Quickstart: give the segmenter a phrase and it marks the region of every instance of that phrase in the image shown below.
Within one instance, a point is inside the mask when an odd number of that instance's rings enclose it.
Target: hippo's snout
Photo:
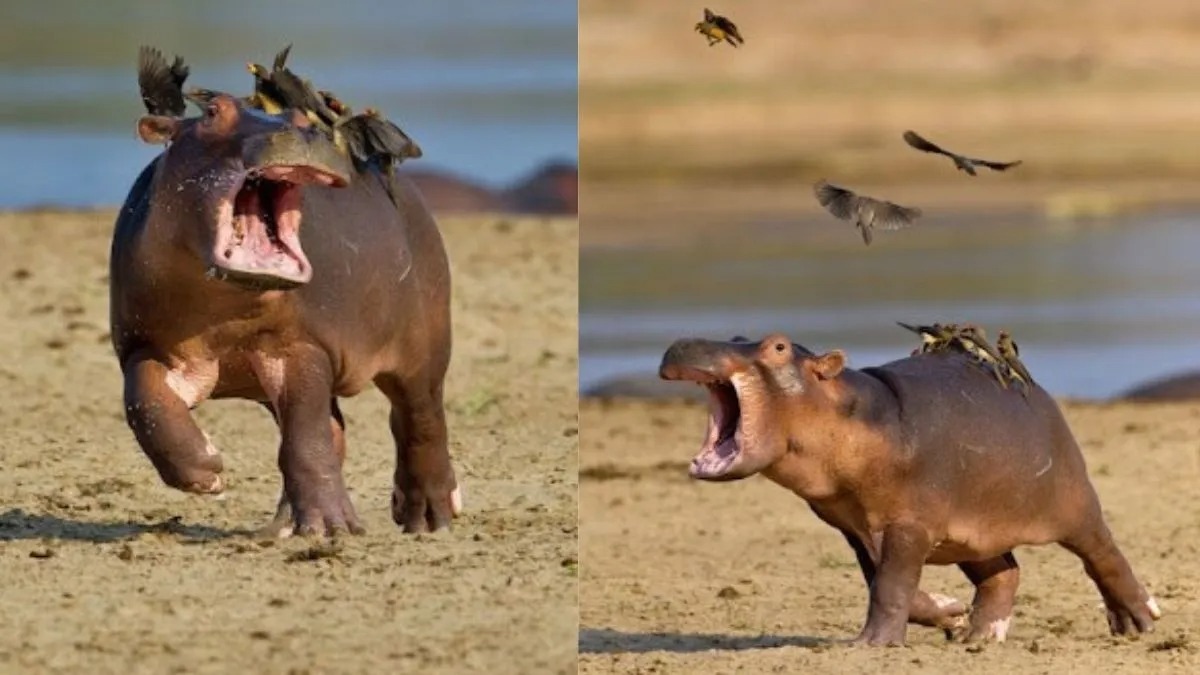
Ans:
[[[351,167],[349,158],[343,153],[321,132],[313,128],[301,128],[290,126],[274,132],[259,135],[246,140],[242,153],[243,164],[250,170],[264,172],[279,172],[288,169],[276,178],[300,184],[321,184],[337,187],[348,185],[351,179]]]
[[[740,364],[752,357],[757,345],[749,342],[722,342],[699,339],[681,339],[673,343],[667,350],[662,359],[659,370],[660,378],[667,380],[687,380],[699,382],[723,382],[729,380],[733,370]]]

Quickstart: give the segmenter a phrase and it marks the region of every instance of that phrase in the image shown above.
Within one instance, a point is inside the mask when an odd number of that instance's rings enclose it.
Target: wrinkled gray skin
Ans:
[[[818,517],[840,531],[854,550],[871,593],[868,616],[855,644],[903,644],[908,622],[964,630],[965,639],[1005,639],[1020,576],[1013,547],[1057,543],[1079,556],[1104,599],[1111,631],[1119,633],[1151,631],[1160,610],[1135,577],[1107,528],[1080,451],[1054,400],[1035,384],[1026,399],[1016,387],[1005,388],[967,356],[956,352],[925,353],[864,370],[847,369],[843,352],[816,355],[778,334],[759,342],[679,340],[664,355],[659,374],[666,379],[703,382],[710,391],[714,413],[709,439],[692,465],[692,477],[713,481],[734,480],[760,473],[806,500]],[[962,604],[917,589],[924,564],[957,564],[977,588],[967,627],[962,627]],[[737,432],[715,433],[722,421],[730,410],[737,418]]]
[[[447,259],[436,224],[410,183],[398,177],[393,185],[399,207],[392,204],[377,172],[359,173],[298,115],[270,117],[223,95],[199,118],[144,117],[138,124],[143,140],[170,144],[137,178],[118,217],[111,250],[111,322],[113,342],[124,375],[127,421],[166,484],[185,491],[213,494],[223,491],[221,456],[194,422],[189,411],[207,398],[240,398],[260,402],[271,411],[282,432],[278,458],[284,485],[277,516],[264,532],[272,535],[362,532],[343,482],[344,422],[336,401],[375,383],[392,404],[390,424],[397,447],[392,516],[408,533],[448,527],[461,503],[448,452],[442,395],[450,354],[450,279]],[[303,256],[288,255],[240,245],[213,246],[231,226],[220,219],[220,201],[231,196],[248,173],[298,182],[302,201],[299,240]],[[263,218],[239,221],[266,233]]]

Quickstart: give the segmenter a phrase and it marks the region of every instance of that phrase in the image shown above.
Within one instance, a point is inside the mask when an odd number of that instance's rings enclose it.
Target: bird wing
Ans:
[[[366,127],[369,144],[373,146],[376,151],[385,153],[400,161],[407,158],[419,158],[423,154],[419,146],[396,125],[388,120],[378,117],[368,117]]]
[[[896,230],[911,226],[923,214],[919,208],[901,206],[889,201],[877,200],[866,197],[860,197],[871,202],[875,212],[875,218],[873,225],[883,230]]]
[[[851,191],[831,184],[821,179],[814,186],[814,193],[819,203],[831,214],[840,219],[847,220],[852,219],[859,196]]]
[[[278,71],[283,70],[293,44],[289,44],[279,52],[275,57],[273,63],[273,70]]]
[[[717,17],[710,9],[706,8],[704,10],[704,22],[711,22]]]
[[[186,104],[183,96],[182,85],[189,73],[189,69],[180,57],[176,57],[174,64],[170,66],[161,52],[157,49],[144,45],[139,49],[138,66],[138,83],[143,102],[148,112],[153,115],[168,115],[179,118],[186,112]]]
[[[945,150],[921,136],[914,131],[908,130],[903,133],[903,139],[907,144],[915,149],[925,152],[953,156],[955,154]]]
[[[975,163],[996,171],[1003,171],[1021,164],[1023,160],[1019,160],[1011,162],[995,162],[977,159],[972,159]]]

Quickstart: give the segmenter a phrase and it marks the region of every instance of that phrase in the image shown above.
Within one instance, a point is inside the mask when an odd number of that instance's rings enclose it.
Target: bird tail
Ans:
[[[869,246],[872,242],[873,236],[872,231],[872,227],[868,225],[864,224],[860,222],[858,226],[865,244]]]

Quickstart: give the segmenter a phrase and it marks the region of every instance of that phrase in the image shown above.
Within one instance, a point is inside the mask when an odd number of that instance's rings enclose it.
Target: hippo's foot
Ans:
[[[1062,542],[1063,546],[1080,557],[1089,576],[1097,586],[1104,600],[1109,628],[1114,635],[1153,632],[1154,622],[1163,615],[1156,602],[1136,579],[1127,561],[1114,542],[1107,528],[1102,522],[1097,522],[1090,529]]]
[[[852,647],[859,647],[868,646],[872,647],[887,646],[904,646],[906,638],[904,624],[877,627],[868,624],[858,636],[845,643]]]
[[[909,615],[909,621],[914,624],[942,629],[948,639],[967,625],[968,608],[966,604],[952,597],[936,593],[929,594],[919,590],[914,596]]]
[[[330,488],[316,491],[316,495],[306,495],[300,499],[292,499],[286,508],[289,513],[285,513],[282,507],[278,510],[275,518],[263,531],[277,527],[276,536],[288,536],[288,528],[294,534],[305,536],[331,536],[339,534],[361,534],[365,532],[344,488]]]
[[[462,512],[462,498],[461,487],[457,485],[451,472],[448,489],[445,483],[435,488],[411,486],[402,489],[398,483],[393,489],[392,498],[392,514],[394,522],[403,528],[405,533],[416,533],[432,531],[449,527],[452,519]]]
[[[986,640],[1005,641],[1011,622],[1019,580],[1019,567],[1013,553],[1009,552],[991,559],[961,563],[959,567],[976,587],[968,629],[962,635],[963,641],[970,642]]]

